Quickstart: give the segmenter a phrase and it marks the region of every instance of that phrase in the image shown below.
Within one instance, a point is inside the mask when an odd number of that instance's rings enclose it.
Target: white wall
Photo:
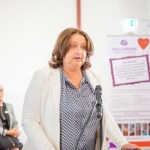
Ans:
[[[15,110],[16,114],[21,130],[21,115],[23,102],[26,89],[32,76],[34,71],[42,66],[46,65],[51,55],[52,49],[58,35],[64,28],[69,27],[76,27],[76,1],[72,0],[62,0],[64,1],[56,0],[0,0],[0,83],[2,83],[5,89],[5,101],[10,102],[14,105]],[[26,139],[23,130],[21,138]]]
[[[1,60],[0,67],[1,69],[0,80],[5,86],[8,91],[23,92],[26,88],[30,78],[34,70],[46,64],[50,57],[51,51],[55,42],[56,38],[60,31],[67,27],[76,26],[76,7],[75,9],[76,4],[74,0],[68,0],[70,1],[65,0],[61,1],[57,0],[13,0],[14,1],[8,0],[4,1],[0,0],[0,42],[1,40],[0,49],[0,62]]]
[[[6,91],[5,100],[12,103],[15,109],[16,115],[21,124],[21,114],[24,96],[27,87],[34,71],[39,68],[47,64],[57,37],[62,30],[67,27],[76,27],[76,0],[13,0],[0,0],[0,70],[0,81],[4,86]],[[139,20],[139,28],[136,29],[135,34],[148,34],[150,31],[147,25],[147,22],[150,18],[150,0],[104,0],[82,0],[82,25],[82,29],[86,31],[91,37],[95,45],[95,53],[92,59],[93,67],[101,74],[101,78],[105,92],[106,99],[108,91],[107,86],[109,81],[107,73],[108,69],[107,54],[107,35],[119,35],[126,34],[128,31],[122,27],[122,22],[124,18],[135,18]],[[22,139],[25,140],[25,135],[22,130]]]

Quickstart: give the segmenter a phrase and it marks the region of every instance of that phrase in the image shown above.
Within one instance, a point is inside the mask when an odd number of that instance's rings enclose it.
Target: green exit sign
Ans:
[[[137,27],[137,20],[133,19],[131,19],[130,22],[130,26],[133,27]]]

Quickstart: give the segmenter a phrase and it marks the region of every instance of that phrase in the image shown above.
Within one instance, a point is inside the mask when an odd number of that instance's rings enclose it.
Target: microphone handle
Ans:
[[[96,104],[97,114],[97,118],[101,119],[102,117],[102,105],[99,103]]]

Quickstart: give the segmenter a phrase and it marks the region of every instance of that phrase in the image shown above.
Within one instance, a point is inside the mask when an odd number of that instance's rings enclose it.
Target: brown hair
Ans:
[[[63,31],[62,31],[58,37],[52,53],[52,57],[50,61],[49,62],[50,67],[54,68],[58,68],[62,66],[63,66],[63,59],[67,52],[68,52],[69,48],[69,39],[70,39],[72,35],[77,34],[83,35],[85,37],[86,41],[86,48],[87,56],[85,61],[81,68],[83,70],[84,70],[91,67],[90,61],[90,57],[93,53],[94,50],[93,43],[89,36],[83,31],[79,29],[73,28],[68,28]]]

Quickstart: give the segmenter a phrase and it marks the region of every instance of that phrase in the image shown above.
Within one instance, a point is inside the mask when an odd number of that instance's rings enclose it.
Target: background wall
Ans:
[[[104,1],[100,0],[101,1],[93,0],[94,1],[87,0],[83,0],[82,3],[83,8],[82,9],[82,28],[89,33],[93,40],[95,45],[95,53],[93,59],[92,58],[94,68],[99,71],[103,85],[103,89],[106,99],[109,100],[108,94],[109,90],[108,83],[110,83],[110,79],[108,73],[109,68],[108,59],[107,40],[107,36],[110,35],[127,35],[131,33],[129,32],[133,32],[133,34],[140,35],[149,35],[150,32],[148,24],[150,24],[150,0],[131,0],[133,1],[127,0],[114,0],[112,1],[108,0]],[[137,19],[138,21],[138,26],[136,29],[132,30],[128,28],[129,27],[123,25],[124,21],[129,18],[132,19]]]
[[[72,27],[76,27],[76,1],[72,0],[62,0],[64,1],[56,0],[12,0],[0,0],[0,62],[0,83],[2,83],[5,89],[5,101],[12,103],[15,109],[16,115],[19,122],[20,128],[22,130],[22,134],[21,138],[25,141],[26,137],[22,129],[21,124],[21,118],[22,108],[25,92],[33,74],[35,70],[46,65],[50,58],[52,49],[58,35],[64,28],[74,26]]]
[[[46,65],[51,56],[51,52],[55,43],[57,37],[60,32],[67,27],[76,27],[76,1],[74,0],[21,0],[0,0],[0,71],[0,83],[4,84],[5,92],[5,101],[10,102],[14,105],[15,110],[22,134],[21,138],[25,142],[26,137],[21,127],[21,115],[23,102],[26,89],[35,70]],[[134,30],[134,34],[143,35],[150,35],[150,0],[112,0],[98,0],[82,0],[81,7],[82,7],[81,16],[82,14],[81,28],[87,32],[91,37],[95,45],[95,53],[92,59],[93,67],[100,73],[103,86],[104,95],[106,99],[109,99],[107,86],[109,81],[108,74],[108,69],[107,35],[120,35],[129,34],[129,29],[123,26],[124,19],[129,18],[133,18],[138,19],[138,29]]]

